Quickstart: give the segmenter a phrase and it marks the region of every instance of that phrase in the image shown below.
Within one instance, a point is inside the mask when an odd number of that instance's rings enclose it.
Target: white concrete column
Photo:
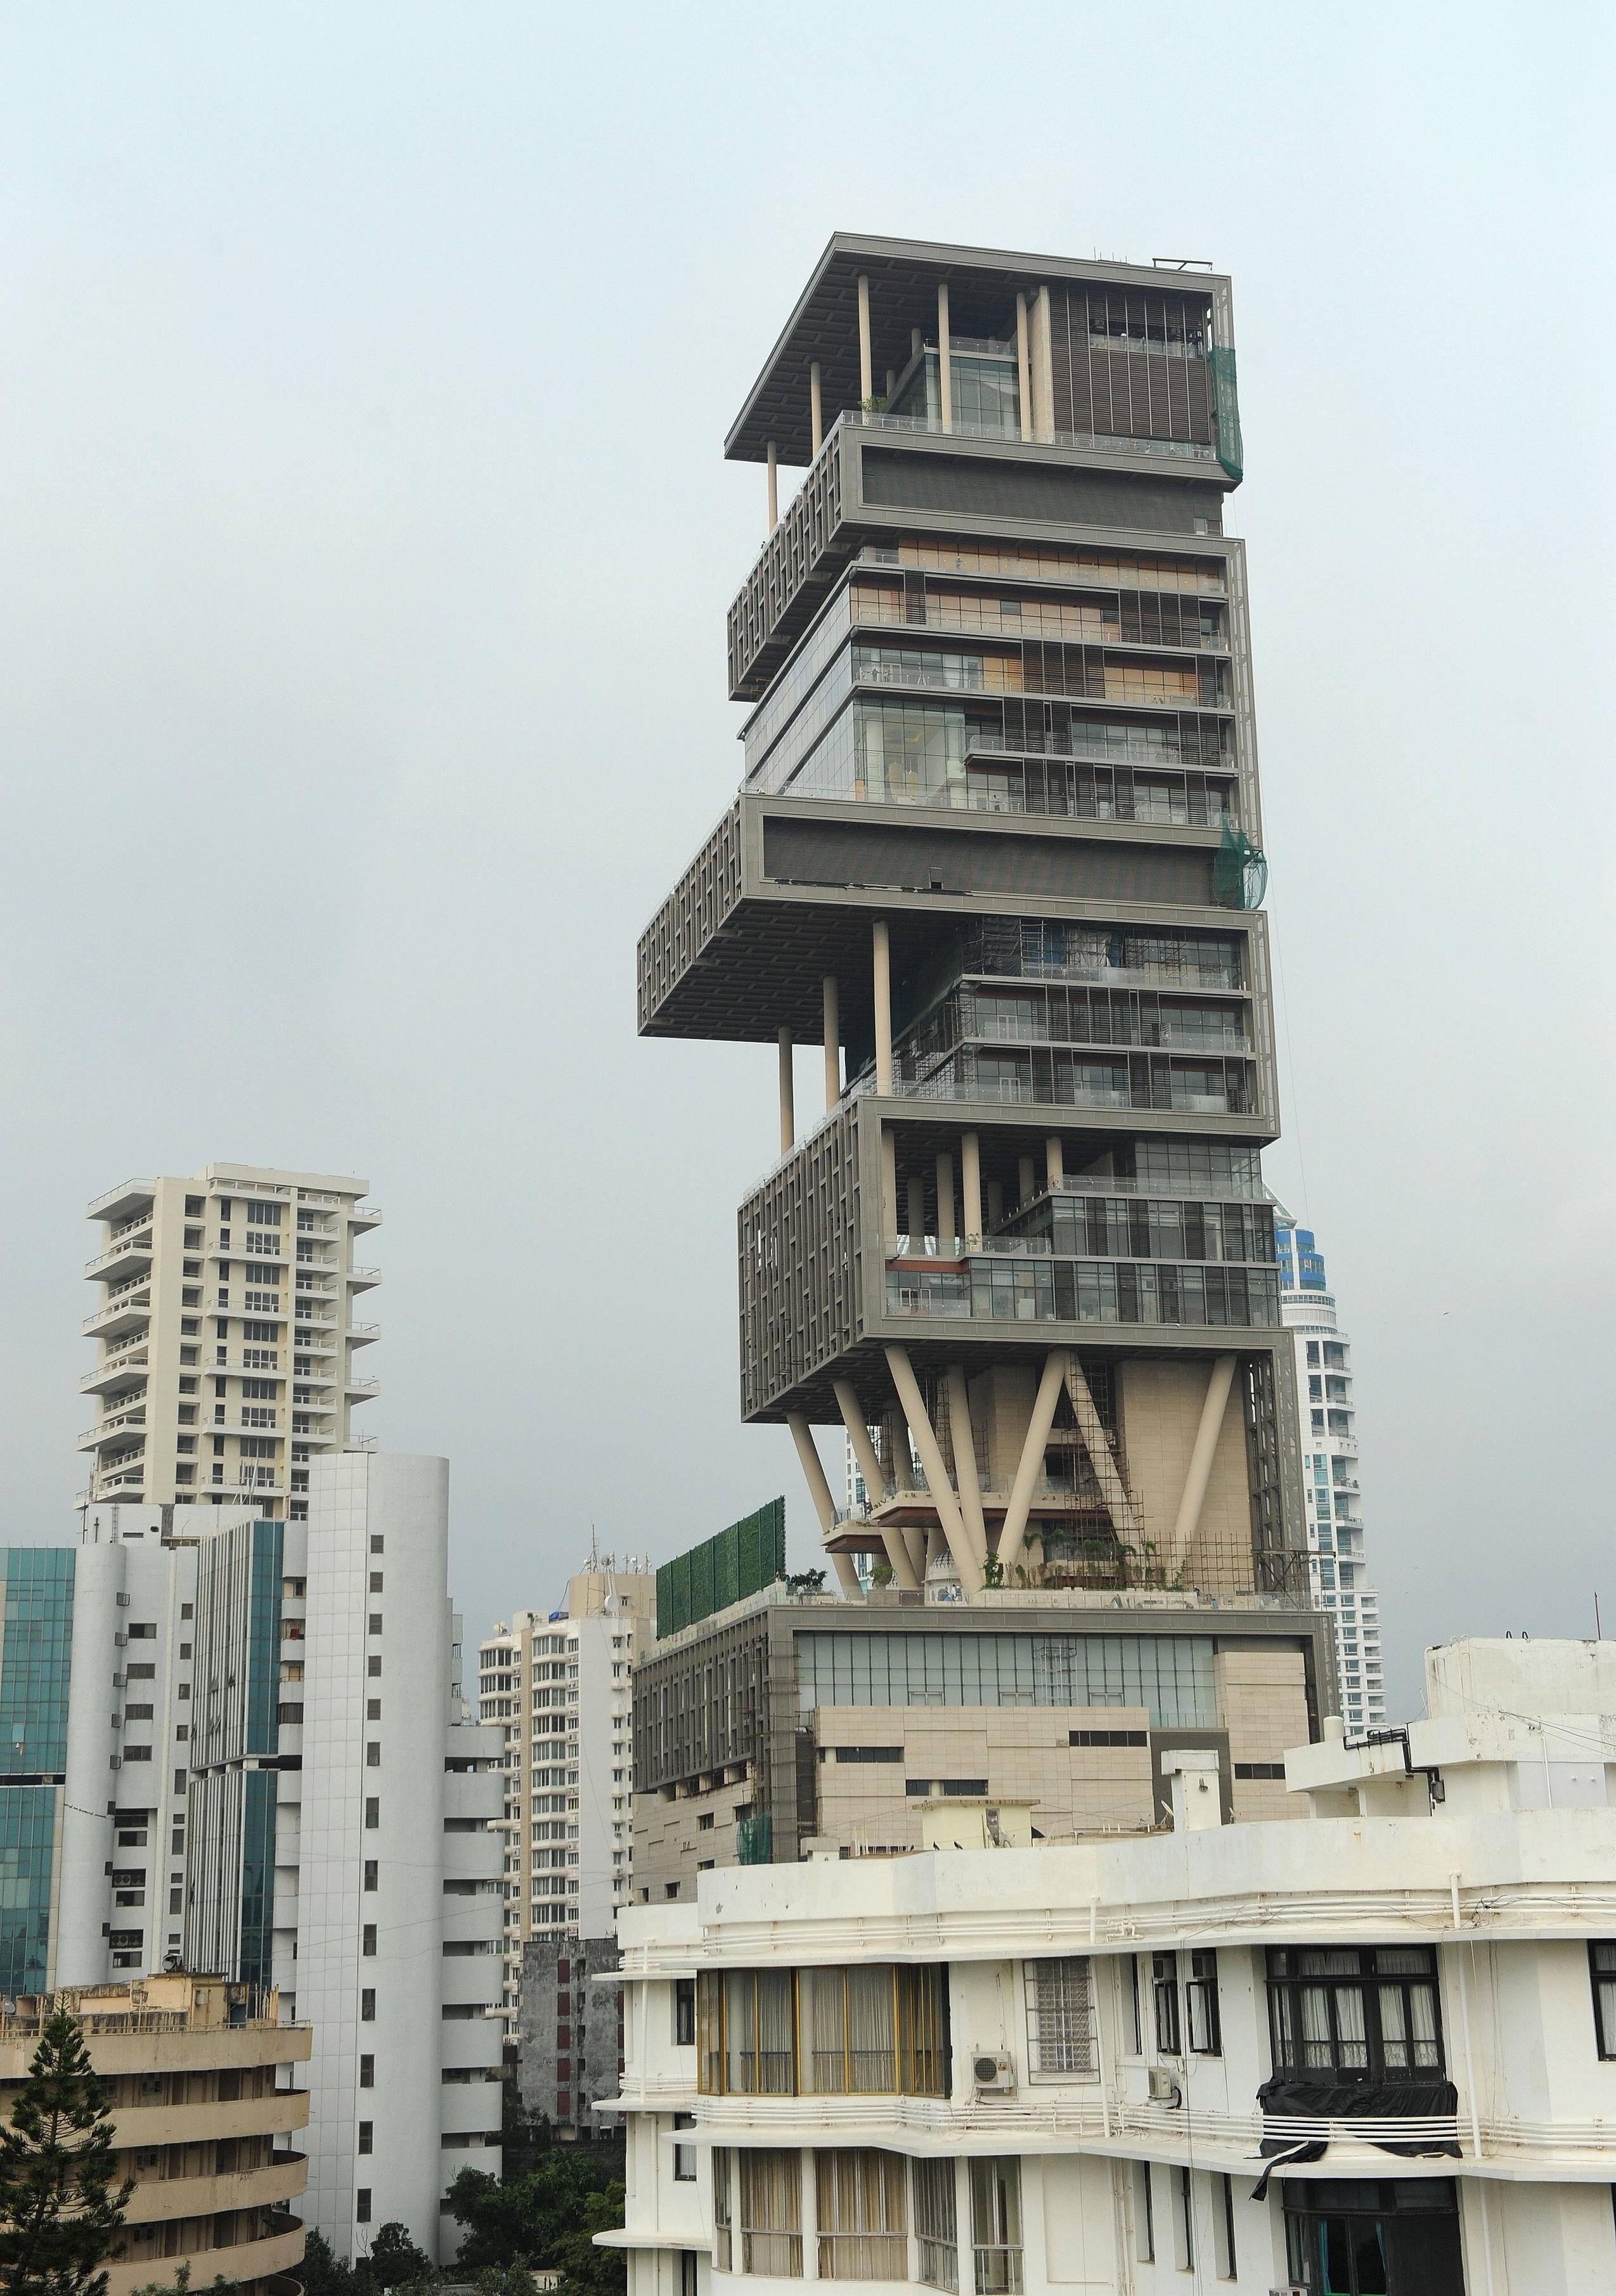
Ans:
[[[1044,1467],[1044,1456],[1057,1401],[1064,1383],[1068,1357],[1068,1350],[1055,1348],[1047,1356],[1029,1425],[1020,1464],[1000,1534],[997,1557],[1007,1577],[1020,1557],[1032,1499]]]
[[[816,2156],[813,2148],[802,2147],[800,2155],[801,2200],[802,2278],[812,2282],[819,2277],[817,2243],[818,2227]]]
[[[778,523],[778,488],[776,448],[775,440],[769,439],[767,448],[767,515],[768,531],[772,534]]]
[[[860,393],[861,404],[874,397],[874,378],[870,310],[869,280],[861,275],[857,281],[857,309],[860,368]]]
[[[1063,1151],[1061,1135],[1051,1135],[1046,1136],[1046,1175],[1048,1185],[1052,1190],[1059,1186],[1063,1178]]]
[[[876,1093],[882,1096],[890,1096],[893,1087],[893,1054],[890,936],[887,922],[877,919],[873,923],[873,983],[874,992]]]
[[[961,1136],[961,1168],[963,1207],[963,1234],[966,1250],[980,1250],[983,1236],[982,1201],[979,1135],[968,1131]]]
[[[890,1128],[883,1124],[881,1131],[882,1163],[882,1210],[884,1239],[894,1239],[898,1232],[898,1217],[895,1139]]]
[[[1232,1354],[1216,1357],[1210,1373],[1208,1388],[1173,1533],[1169,1577],[1176,1578],[1182,1569],[1197,1530],[1235,1371],[1237,1359]]]
[[[940,1151],[936,1155],[936,1184],[938,1208],[938,1234],[940,1250],[944,1249],[944,1238],[956,1238],[960,1231],[956,1223],[953,1159],[951,1152]]]
[[[807,1419],[801,1414],[790,1414],[787,1421],[824,1537],[828,1538],[835,1532],[838,1513]],[[849,1599],[862,1599],[862,1593],[851,1559],[846,1554],[832,1552],[831,1558],[843,1595]]]
[[[1046,284],[1038,291],[1033,315],[1032,372],[1035,424],[1038,436],[1045,440],[1053,439],[1054,428],[1054,411],[1052,317],[1050,291]]]
[[[821,366],[819,361],[813,361],[809,369],[811,443],[813,458],[816,459],[823,445],[823,414]]]
[[[918,1174],[908,1177],[906,1187],[907,1231],[910,1252],[918,1250],[926,1234],[923,1180]]]
[[[833,1388],[872,1506],[879,1506],[885,1493],[885,1480],[876,1448],[870,1438],[867,1422],[855,1389],[846,1379],[833,1382]]]
[[[967,1595],[980,1592],[982,1581],[981,1555],[975,1551],[947,1473],[938,1441],[905,1348],[890,1343],[884,1350],[898,1397],[916,1449],[940,1523],[960,1575],[962,1587]]]
[[[788,1153],[794,1144],[795,1134],[794,1110],[794,1080],[792,1033],[789,1028],[783,1027],[778,1029],[778,1067],[780,1144],[782,1156]]]
[[[838,981],[834,975],[826,975],[823,982],[824,1086],[826,1111],[833,1109],[840,1099],[841,1091]]]
[[[951,432],[953,429],[953,414],[948,293],[947,283],[939,283],[938,289],[938,322],[941,426],[944,432]]]
[[[1033,430],[1030,352],[1027,300],[1025,293],[1018,293],[1016,299],[1016,324],[1019,425],[1021,437],[1024,439],[1031,439]]]

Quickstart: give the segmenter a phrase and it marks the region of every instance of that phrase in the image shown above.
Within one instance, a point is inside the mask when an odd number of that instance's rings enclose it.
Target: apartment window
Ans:
[[[363,1889],[366,1892],[374,1892],[378,1887],[378,1861],[372,1859],[365,1861],[364,1869]]]
[[[820,2279],[906,2280],[907,2221],[905,2165],[902,2155],[873,2148],[849,2148],[816,2152],[815,2164],[818,2237],[817,2272]]]
[[[800,2194],[801,2154],[797,2150],[747,2149],[738,2152],[739,2222],[742,2271],[783,2277],[802,2276]]]
[[[1235,2238],[1234,2188],[1232,2177],[1226,2174],[1218,2174],[1213,2177],[1214,2224],[1217,2277],[1232,2282],[1239,2278]]]
[[[1155,2251],[1152,2168],[1149,2161],[1137,2161],[1133,2167],[1136,2255],[1139,2261],[1154,2261]]]
[[[918,2247],[919,2279],[925,2284],[943,2292],[945,2296],[957,2296],[959,2282],[955,2161],[951,2158],[915,2160],[912,2165],[914,2221]]]
[[[1191,1975],[1184,1988],[1190,2052],[1212,2056],[1221,2055],[1221,2040],[1217,1954],[1215,1949],[1194,1948],[1191,1955]]]
[[[1177,2056],[1182,2047],[1179,1994],[1177,1956],[1169,1952],[1153,1955],[1152,1991],[1155,2044],[1158,2054]]]
[[[362,2155],[370,2155],[373,2151],[373,2123],[369,2120],[361,2120],[357,2126],[357,2152]]]
[[[365,1826],[366,1830],[376,1830],[379,1826],[379,1797],[370,1797],[365,1799]]]
[[[970,2164],[975,2296],[1020,2296],[1023,2284],[1019,2159],[1012,2157],[973,2159]]]
[[[946,1970],[939,1964],[898,1968],[879,1964],[840,1969],[703,1972],[696,1982],[701,2046],[698,2083],[705,2093],[743,2095],[947,2095]]]
[[[370,1551],[373,1554],[381,1554],[384,1550],[384,1536],[380,1534],[372,1534],[369,1544]]]
[[[701,1814],[698,1817],[698,1830],[706,1831],[714,1830],[715,1817],[713,1812]]]
[[[367,1677],[372,1678],[380,1678],[381,1672],[381,1660],[380,1654],[373,1654],[367,1660]]]
[[[367,1700],[366,1706],[367,1720],[379,1721],[381,1718],[381,1702],[380,1698]]]
[[[382,1630],[382,1619],[381,1613],[370,1613],[368,1620],[368,1633],[373,1636],[381,1635]]]
[[[1598,2057],[1604,2061],[1616,2059],[1616,1942],[1590,1941],[1588,1952]]]
[[[374,2087],[374,2055],[364,2053],[359,2059],[358,2086],[362,2088],[370,2088]]]
[[[1308,2289],[1341,2292],[1341,2296],[1371,2296],[1371,2292],[1411,2290],[1422,2296],[1464,2296],[1456,2185],[1450,2179],[1431,2177],[1393,2181],[1312,2181],[1300,2177],[1282,2184],[1289,2282]]]
[[[369,1592],[373,1595],[381,1595],[383,1591],[383,1573],[380,1571],[372,1571],[369,1575]]]
[[[1136,2055],[1144,2054],[1144,2029],[1138,1957],[1131,1955],[1128,1959],[1129,1986],[1128,2003],[1131,2024],[1131,2052]]]
[[[714,2232],[714,2261],[718,2269],[727,2273],[732,2269],[731,2156],[727,2150],[718,2149],[712,2157]]]
[[[366,1750],[366,1767],[379,1767],[381,1763],[381,1752],[379,1742],[367,1742]]]
[[[1178,2167],[1170,2170],[1175,2187],[1174,2234],[1175,2262],[1180,2270],[1193,2270],[1194,2267],[1194,2238],[1192,2174],[1187,2168]]]
[[[375,2014],[375,1991],[373,1988],[362,1988],[360,2015],[361,2021],[374,2021]]]
[[[1434,1948],[1270,1948],[1267,1956],[1267,1987],[1275,2073],[1301,2079],[1321,2075],[1344,2080],[1404,2080],[1443,2073],[1443,2056]]]
[[[693,2146],[676,2142],[673,2147],[673,2176],[675,2180],[694,2182],[697,2175],[696,2152]],[[695,2127],[695,2115],[677,2112],[672,2118],[675,2131]]]
[[[377,1926],[373,1923],[364,1924],[362,1931],[362,1956],[365,1957],[374,1957],[377,1950]]]
[[[693,2046],[696,2039],[696,1990],[694,1979],[678,1979],[674,1981],[673,1997],[674,2027],[674,2044],[677,2046]]]
[[[1097,2068],[1089,1960],[1084,1956],[1028,1962],[1024,1966],[1030,2070],[1042,2074],[1092,2075]]]
[[[356,2221],[362,2224],[371,2221],[372,2194],[370,2188],[357,2188],[356,2195]]]

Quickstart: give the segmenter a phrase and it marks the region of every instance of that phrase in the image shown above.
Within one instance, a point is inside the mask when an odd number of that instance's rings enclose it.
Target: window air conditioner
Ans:
[[[1006,2053],[977,2052],[972,2054],[972,2071],[975,2092],[978,2095],[1004,2095],[1013,2094],[1017,2086],[1013,2059]]]

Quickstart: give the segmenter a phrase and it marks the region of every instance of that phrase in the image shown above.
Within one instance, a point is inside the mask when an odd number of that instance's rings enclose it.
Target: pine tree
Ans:
[[[101,2267],[121,2251],[123,2216],[134,2179],[115,2186],[111,2116],[104,2092],[94,2071],[79,2023],[71,2014],[58,2011],[48,2019],[8,2127],[0,2128],[0,2286],[11,2296],[105,2296],[109,2276]]]

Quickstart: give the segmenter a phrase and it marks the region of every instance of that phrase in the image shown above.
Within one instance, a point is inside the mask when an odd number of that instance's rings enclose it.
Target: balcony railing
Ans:
[[[1133,1261],[998,1256],[988,1245],[964,1273],[898,1267],[887,1270],[885,1311],[889,1316],[1000,1321],[1270,1329],[1279,1324],[1277,1281],[1273,1270],[1256,1264]]]
[[[948,1071],[919,1078],[894,1077],[890,1097],[965,1103],[981,1105],[1050,1106],[1101,1112],[1136,1110],[1163,1112],[1247,1116],[1258,1113],[1254,1105],[1242,1105],[1240,1094],[1177,1093],[1166,1099],[1144,1088],[1075,1086],[1068,1093],[1040,1089],[1036,1079],[1023,1077],[976,1079]],[[874,1072],[865,1070],[850,1089],[850,1096],[864,1096],[874,1093]]]
[[[1056,430],[1024,442],[1086,453],[1135,455],[1217,464],[1217,447],[1198,442],[1138,439],[1115,434],[1082,433]],[[845,410],[837,420],[847,426],[914,433],[944,434],[941,417],[894,414],[883,411]],[[955,419],[947,435],[994,439],[1005,443],[1024,443],[1008,435],[1000,424]]]

